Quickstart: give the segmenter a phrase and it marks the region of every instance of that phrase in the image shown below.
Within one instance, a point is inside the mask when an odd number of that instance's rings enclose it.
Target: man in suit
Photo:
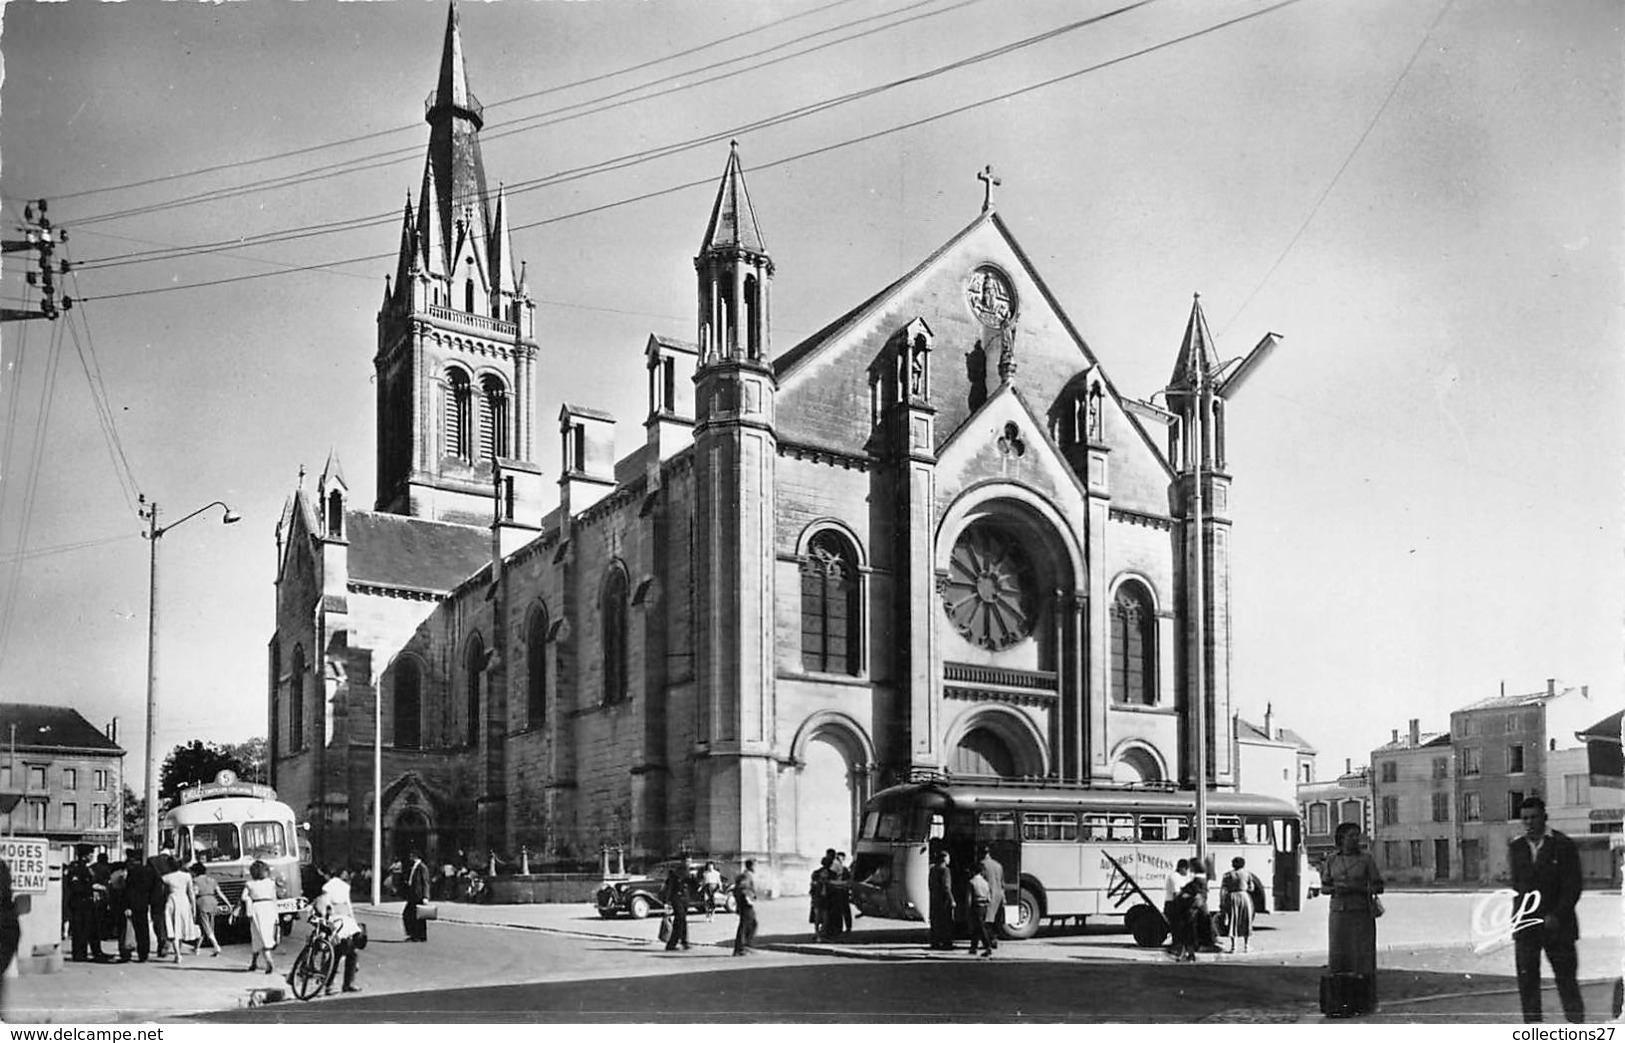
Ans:
[[[738,919],[733,955],[742,956],[752,950],[757,929],[755,906],[757,896],[754,872],[754,859],[745,859],[743,871],[735,878],[733,891]]]
[[[1566,1019],[1570,1022],[1584,1021],[1583,1003],[1577,980],[1576,941],[1579,935],[1576,907],[1582,888],[1582,874],[1576,846],[1564,833],[1548,829],[1544,800],[1531,796],[1521,803],[1519,811],[1525,834],[1509,843],[1508,860],[1516,893],[1514,909],[1522,910],[1526,894],[1537,893],[1539,897],[1527,923],[1515,923],[1513,936],[1518,989],[1525,1023],[1542,1021],[1540,960],[1543,949],[1553,973]]]
[[[136,953],[140,962],[147,962],[151,950],[150,914],[155,895],[162,893],[164,889],[152,865],[144,861],[135,849],[127,851],[124,893],[124,898],[135,940]]]
[[[176,943],[168,937],[165,909],[167,902],[167,889],[162,883],[162,878],[177,869],[179,864],[169,847],[165,847],[148,859],[147,864],[153,874],[154,884],[149,911],[152,924],[152,933],[156,957],[163,958],[167,948],[172,949]]]
[[[75,846],[75,857],[63,871],[63,894],[67,907],[72,945],[72,958],[75,962],[102,961],[106,959],[101,947],[96,915],[94,874],[87,861],[91,850],[89,845],[80,844]]]
[[[430,890],[429,870],[417,851],[413,850],[409,854],[405,871],[403,920],[407,942],[427,942],[427,922],[418,915],[418,908],[429,900]]]
[[[979,848],[979,858],[982,875],[987,879],[990,889],[990,902],[988,912],[988,934],[987,941],[990,951],[998,947],[998,936],[1005,922],[1005,908],[1006,898],[1004,866],[992,856],[990,846],[982,843]]]

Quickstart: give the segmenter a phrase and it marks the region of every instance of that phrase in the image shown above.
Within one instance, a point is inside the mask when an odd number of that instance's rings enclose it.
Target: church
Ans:
[[[1160,406],[1123,397],[996,212],[989,170],[980,214],[910,270],[796,345],[774,343],[774,264],[737,145],[727,155],[709,214],[696,213],[695,324],[689,336],[652,333],[624,368],[648,388],[642,445],[617,457],[615,417],[584,403],[562,405],[556,439],[538,437],[535,388],[562,348],[538,337],[524,266],[513,254],[505,194],[489,192],[480,150],[481,104],[469,93],[455,3],[446,25],[421,188],[403,211],[398,262],[376,316],[376,481],[369,510],[333,455],[310,490],[301,479],[277,527],[276,629],[268,648],[268,728],[274,787],[309,822],[316,859],[369,862],[376,804],[387,859],[416,847],[432,862],[487,849],[536,869],[592,864],[607,846],[647,862],[680,851],[756,860],[770,891],[793,892],[826,847],[851,849],[864,800],[885,786],[924,775],[1111,785],[1193,785],[1201,762],[1212,786],[1233,789],[1228,485],[1225,396],[1275,343],[1269,336],[1244,361],[1221,364],[1196,301]]]

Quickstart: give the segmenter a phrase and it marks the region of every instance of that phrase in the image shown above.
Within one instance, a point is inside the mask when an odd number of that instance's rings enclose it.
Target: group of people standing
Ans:
[[[1244,952],[1249,951],[1255,915],[1264,908],[1265,899],[1262,882],[1246,866],[1245,858],[1232,858],[1231,867],[1221,878],[1217,926],[1208,902],[1209,880],[1207,868],[1200,859],[1180,859],[1165,881],[1163,915],[1169,926],[1171,941],[1166,951],[1177,961],[1193,962],[1198,952],[1221,952],[1217,938],[1222,934],[1228,941],[1228,952],[1235,953],[1238,940]]]
[[[852,926],[851,890],[852,873],[846,862],[846,853],[831,848],[826,850],[819,867],[812,872],[809,889],[809,921],[813,926],[816,939],[822,941],[833,941],[850,931]]]
[[[144,860],[134,848],[126,852],[126,860],[113,864],[103,852],[90,864],[90,846],[80,844],[63,874],[63,893],[74,962],[112,962],[114,958],[103,949],[102,942],[110,935],[116,942],[119,963],[167,956],[179,964],[184,946],[196,955],[206,943],[217,957],[221,950],[214,931],[214,917],[227,909],[218,883],[200,862],[185,868],[168,848]]]
[[[951,855],[945,848],[934,851],[928,873],[929,911],[929,948],[951,952],[957,947],[954,940],[957,925],[960,921],[959,894],[964,894],[963,920],[970,937],[969,955],[990,957],[997,946],[996,936],[1003,924],[1006,896],[1003,864],[992,856],[990,847],[984,844],[978,848],[975,861],[965,879],[963,892],[956,888]]]
[[[722,893],[722,874],[713,861],[708,861],[695,878],[675,866],[670,869],[663,886],[661,897],[667,911],[662,919],[662,935],[666,942],[665,950],[689,949],[688,920],[689,907],[697,895],[705,909],[708,922],[713,917],[717,902]],[[741,956],[752,950],[757,932],[755,866],[754,859],[745,859],[742,870],[734,879],[731,892],[738,920],[732,955]]]

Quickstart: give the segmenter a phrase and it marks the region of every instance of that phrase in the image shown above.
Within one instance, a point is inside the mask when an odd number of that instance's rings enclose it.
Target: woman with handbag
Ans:
[[[207,942],[213,951],[212,955],[217,958],[221,953],[215,930],[215,919],[218,914],[225,911],[226,904],[218,883],[207,871],[206,867],[200,862],[194,862],[191,867],[195,920],[201,936],[200,948],[202,942]]]
[[[1323,872],[1323,889],[1330,894],[1328,976],[1323,981],[1322,1009],[1331,1016],[1372,1013],[1376,1006],[1375,970],[1376,934],[1375,919],[1383,914],[1379,896],[1385,885],[1374,858],[1362,849],[1359,824],[1347,822],[1338,825],[1335,835],[1337,851],[1328,857]]]
[[[270,878],[269,866],[263,861],[257,859],[250,865],[250,878],[246,883],[237,911],[249,921],[251,941],[251,961],[246,970],[254,971],[262,954],[266,964],[264,974],[274,974],[272,954],[280,943],[280,937],[276,885]]]
[[[1229,940],[1229,952],[1234,954],[1237,938],[1241,939],[1243,952],[1249,949],[1254,911],[1252,893],[1256,888],[1256,877],[1245,868],[1245,859],[1239,856],[1232,859],[1232,869],[1222,876],[1221,887],[1224,932]]]

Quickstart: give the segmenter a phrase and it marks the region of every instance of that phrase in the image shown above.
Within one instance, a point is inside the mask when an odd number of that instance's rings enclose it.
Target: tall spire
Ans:
[[[1184,338],[1176,360],[1176,365],[1168,385],[1169,389],[1195,389],[1198,373],[1206,380],[1211,380],[1218,367],[1218,357],[1200,303],[1200,294],[1193,294],[1193,305]]]
[[[434,173],[442,255],[451,255],[457,221],[467,207],[473,212],[471,233],[482,241],[489,226],[486,183],[478,136],[483,124],[483,107],[469,88],[462,48],[456,1],[450,1],[437,86],[426,102],[426,121],[432,126],[427,165]]]
[[[731,145],[730,153],[702,244],[701,254],[718,251],[742,250],[765,258],[767,253],[748,194],[738,154],[738,144],[735,140]]]

